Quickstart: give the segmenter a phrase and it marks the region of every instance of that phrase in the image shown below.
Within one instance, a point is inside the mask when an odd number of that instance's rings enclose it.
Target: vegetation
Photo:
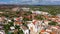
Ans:
[[[38,15],[34,17],[38,20],[44,20],[42,16],[43,15]]]
[[[28,28],[27,24],[25,23],[23,23],[23,27],[24,26]]]
[[[52,26],[58,25],[56,24],[58,23],[53,21],[48,24],[50,25],[54,25]]]
[[[38,10],[47,12],[53,15],[60,14],[60,6],[27,6],[29,7],[33,10]],[[11,16],[16,17],[17,17],[17,14],[19,14],[19,11],[13,12],[13,10],[12,12],[10,8],[9,11],[5,11],[9,9],[3,9],[4,10],[0,9],[0,12],[4,12],[4,14],[0,14],[1,15],[3,15],[7,17]],[[24,15],[28,15],[31,14],[30,10],[29,12],[26,12],[28,13]],[[39,9],[34,9],[37,8]]]
[[[33,10],[38,10],[47,12],[53,15],[60,14],[60,6],[28,6]],[[2,14],[0,14],[0,16],[4,16],[10,18],[14,17],[18,17],[18,14],[20,16],[22,14],[18,12],[20,11],[16,11],[16,12],[9,10],[11,11],[6,11],[5,9],[3,10],[0,9],[0,12],[5,12]],[[10,22],[9,23],[4,25],[4,29],[7,34],[8,32],[9,29],[10,31],[10,26],[14,26],[14,23],[13,25],[14,22],[14,20],[12,19],[13,22]],[[22,30],[20,30],[20,26],[17,26],[16,24],[15,29],[18,29],[18,32],[16,33],[20,34],[24,34]],[[39,20],[43,20],[46,19],[41,16],[43,15],[38,15],[34,17]],[[25,13],[21,16],[27,16],[32,14],[32,12],[30,11]],[[52,22],[49,23],[49,25],[55,25],[53,26],[57,25],[57,23],[52,21]],[[24,17],[23,20],[24,21],[28,21],[29,19]],[[23,26],[26,26],[28,28],[26,24],[24,23],[23,22]],[[35,8],[39,8],[40,9],[35,9]],[[31,18],[31,20],[32,20],[32,19]],[[12,34],[13,34],[13,33],[12,32]]]
[[[24,34],[22,30],[20,30],[19,29],[18,34]]]
[[[10,25],[9,24],[5,24],[7,25],[4,25],[4,29],[6,33],[7,34],[9,29],[10,29]]]
[[[47,12],[53,15],[60,14],[60,6],[30,6],[30,8],[34,9],[32,10],[37,10],[33,8],[40,8],[38,10]]]

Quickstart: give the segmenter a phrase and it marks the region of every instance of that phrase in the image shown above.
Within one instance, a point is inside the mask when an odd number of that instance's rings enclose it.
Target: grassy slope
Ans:
[[[23,7],[29,7],[34,10],[34,8],[40,8],[37,10],[44,11],[48,12],[53,15],[60,14],[60,6],[22,6]],[[20,5],[17,7],[21,7]],[[13,5],[12,7],[14,7]],[[0,7],[1,7],[1,6],[0,5]],[[9,5],[9,7],[10,7],[10,6]],[[0,8],[0,10],[1,10],[1,9]]]
[[[39,9],[39,10],[49,12],[49,13],[54,15],[59,14],[60,14],[60,6],[29,6],[34,9],[36,7],[40,8]]]

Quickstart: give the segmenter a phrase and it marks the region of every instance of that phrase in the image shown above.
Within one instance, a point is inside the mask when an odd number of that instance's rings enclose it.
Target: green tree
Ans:
[[[51,25],[55,25],[54,26],[58,24],[59,23],[53,21],[47,24]]]
[[[10,27],[11,26],[14,26],[14,22],[9,22]]]
[[[25,23],[23,23],[23,27],[24,26],[28,28],[27,24]]]
[[[24,34],[22,30],[20,30],[16,33],[20,34]]]
[[[39,20],[43,20],[43,19],[42,15],[38,15],[34,17]]]
[[[20,26],[16,25],[15,24],[15,29],[20,29]]]
[[[9,24],[5,24],[7,25],[4,25],[4,29],[6,33],[7,34],[9,29],[10,29],[10,25]]]

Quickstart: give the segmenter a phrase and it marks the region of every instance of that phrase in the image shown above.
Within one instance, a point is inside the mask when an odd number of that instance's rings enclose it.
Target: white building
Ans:
[[[37,11],[39,10],[35,11],[30,11],[33,13],[38,14],[42,14],[42,11]]]
[[[27,29],[22,31],[25,33],[23,34],[29,34],[29,30]]]
[[[37,32],[37,28],[35,28],[35,25],[31,22],[32,23],[28,23],[27,25],[30,31],[32,31],[36,33]]]
[[[29,34],[29,28],[28,30],[26,26],[21,25],[20,27],[22,30],[24,34]]]
[[[19,16],[21,22],[23,19],[22,15],[20,18]]]
[[[11,26],[10,29],[13,30],[16,28],[13,26]]]
[[[0,34],[5,34],[5,31],[4,30],[0,30]]]
[[[48,15],[50,13],[46,12],[42,12],[42,15]]]
[[[47,12],[46,12],[35,10],[37,11],[31,11],[32,13],[44,15],[51,15]]]
[[[29,11],[31,9],[29,8],[24,7],[20,8],[24,10],[22,11]]]

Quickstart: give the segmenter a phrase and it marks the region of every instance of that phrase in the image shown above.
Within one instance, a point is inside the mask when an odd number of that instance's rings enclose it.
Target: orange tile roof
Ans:
[[[57,33],[53,31],[52,33],[51,31],[51,34],[55,34]]]
[[[21,18],[16,18],[16,20],[19,20]]]
[[[15,24],[23,24],[20,22],[15,22]]]
[[[41,30],[41,32],[45,32],[45,30]]]

